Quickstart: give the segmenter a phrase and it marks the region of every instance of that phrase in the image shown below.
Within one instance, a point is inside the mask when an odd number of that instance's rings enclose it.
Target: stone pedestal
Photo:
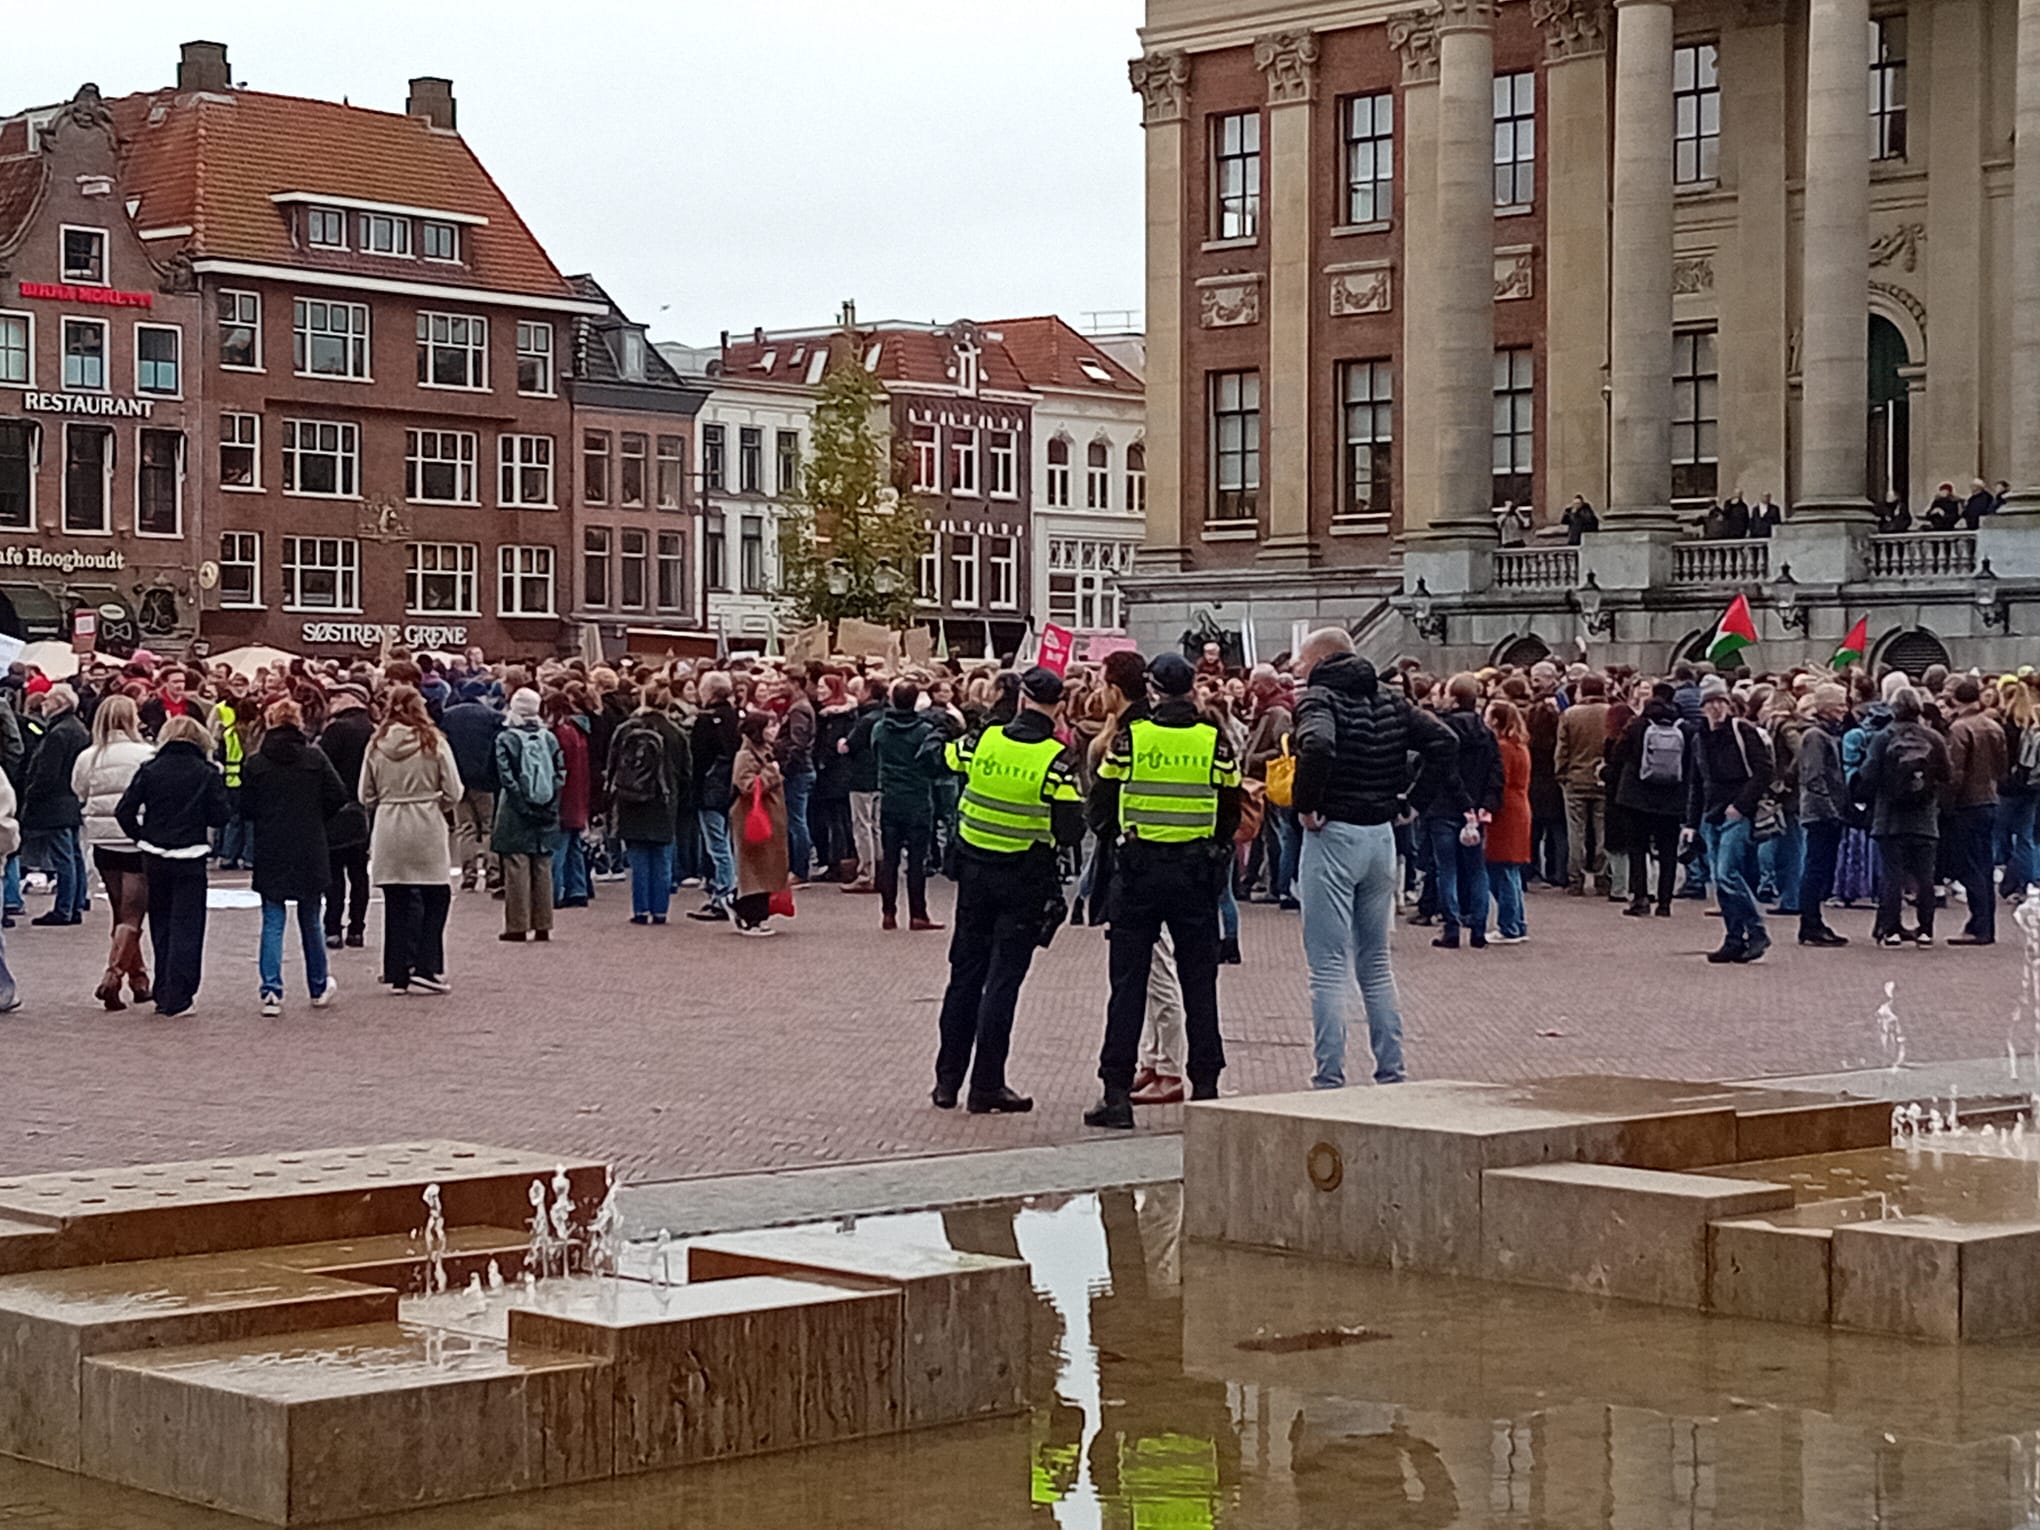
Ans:
[[[1668,584],[1672,575],[1672,534],[1660,529],[1632,529],[1626,526],[1620,529],[1606,530],[1584,537],[1580,546],[1582,584],[1590,572],[1603,590],[1643,590]]]
[[[1406,550],[1403,567],[1405,593],[1415,593],[1420,579],[1432,595],[1443,597],[1486,591],[1491,586],[1495,547],[1474,542],[1413,540]]]
[[[1875,524],[1861,519],[1807,517],[1797,513],[1774,530],[1769,557],[1770,577],[1775,580],[1780,570],[1789,565],[1793,579],[1802,585],[1831,587],[1864,579],[1868,572],[1870,538]]]
[[[1978,566],[1987,559],[1997,577],[2008,580],[2040,579],[2040,513],[2029,515],[2002,514],[1982,520],[1977,535]],[[2035,510],[2040,512],[2040,499],[2036,499]]]

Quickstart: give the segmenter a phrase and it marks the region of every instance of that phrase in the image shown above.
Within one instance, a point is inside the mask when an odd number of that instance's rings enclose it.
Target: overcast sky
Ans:
[[[1141,307],[1142,131],[1124,67],[1135,51],[1143,0],[574,0],[564,5],[514,0],[102,0],[80,13],[55,4],[10,4],[0,62],[0,114],[67,98],[86,79],[110,95],[173,83],[179,42],[200,37],[226,42],[237,83],[400,111],[411,75],[451,76],[463,133],[564,271],[592,270],[656,338],[711,342],[719,331],[825,323],[852,297],[864,319],[994,318]]]

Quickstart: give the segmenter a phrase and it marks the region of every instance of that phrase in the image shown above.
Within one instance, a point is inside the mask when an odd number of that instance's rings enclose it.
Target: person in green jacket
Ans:
[[[510,696],[505,724],[493,743],[499,786],[490,848],[502,859],[506,926],[499,939],[523,943],[528,932],[539,942],[548,941],[553,922],[552,850],[559,823],[560,796],[565,777],[563,754],[557,738],[541,723],[539,693],[526,687]]]
[[[892,686],[887,707],[871,725],[871,746],[876,768],[880,846],[876,880],[882,903],[882,930],[897,930],[897,893],[902,860],[906,869],[910,930],[937,931],[943,927],[930,919],[925,895],[929,861],[932,855],[935,815],[934,782],[943,771],[938,761],[948,733],[934,720],[946,714],[917,710],[921,689],[911,680],[900,680]]]

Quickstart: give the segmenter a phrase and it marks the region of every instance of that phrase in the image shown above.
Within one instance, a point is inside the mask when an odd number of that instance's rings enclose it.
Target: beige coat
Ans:
[[[444,885],[450,876],[447,816],[463,796],[463,786],[447,739],[434,733],[435,751],[427,752],[417,730],[401,723],[372,741],[364,759],[359,789],[361,803],[372,814],[371,879],[375,885]]]
[[[739,750],[732,767],[733,800],[730,810],[731,837],[738,864],[738,891],[740,896],[775,893],[788,885],[790,867],[787,830],[787,814],[782,775],[776,762],[747,742]],[[763,805],[772,823],[772,836],[760,845],[745,840],[744,827],[752,802],[754,780],[764,782]]]

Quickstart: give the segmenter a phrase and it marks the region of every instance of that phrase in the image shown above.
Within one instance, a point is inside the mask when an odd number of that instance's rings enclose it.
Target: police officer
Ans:
[[[1191,697],[1195,676],[1188,660],[1170,652],[1153,659],[1147,670],[1154,703],[1146,715],[1121,724],[1100,766],[1089,809],[1092,828],[1103,838],[1117,837],[1108,912],[1111,987],[1099,1070],[1104,1096],[1084,1117],[1087,1126],[1132,1129],[1131,1093],[1155,944],[1165,924],[1171,936],[1183,997],[1189,1053],[1187,1067],[1192,1099],[1214,1099],[1224,1063],[1217,1003],[1219,877],[1230,874],[1232,842],[1239,823],[1241,771],[1229,743],[1201,716]]]
[[[939,1109],[954,1109],[969,1073],[967,1108],[973,1114],[1030,1112],[1033,1101],[1007,1087],[1005,1068],[1018,994],[1036,948],[1054,929],[1061,903],[1056,848],[1080,843],[1084,824],[1073,756],[1052,732],[1064,687],[1055,672],[1038,666],[1021,675],[1013,719],[989,725],[973,737],[951,740],[944,747],[944,764],[966,779],[960,802],[957,856],[958,891],[950,956],[951,976],[943,1001],[932,1101]]]

